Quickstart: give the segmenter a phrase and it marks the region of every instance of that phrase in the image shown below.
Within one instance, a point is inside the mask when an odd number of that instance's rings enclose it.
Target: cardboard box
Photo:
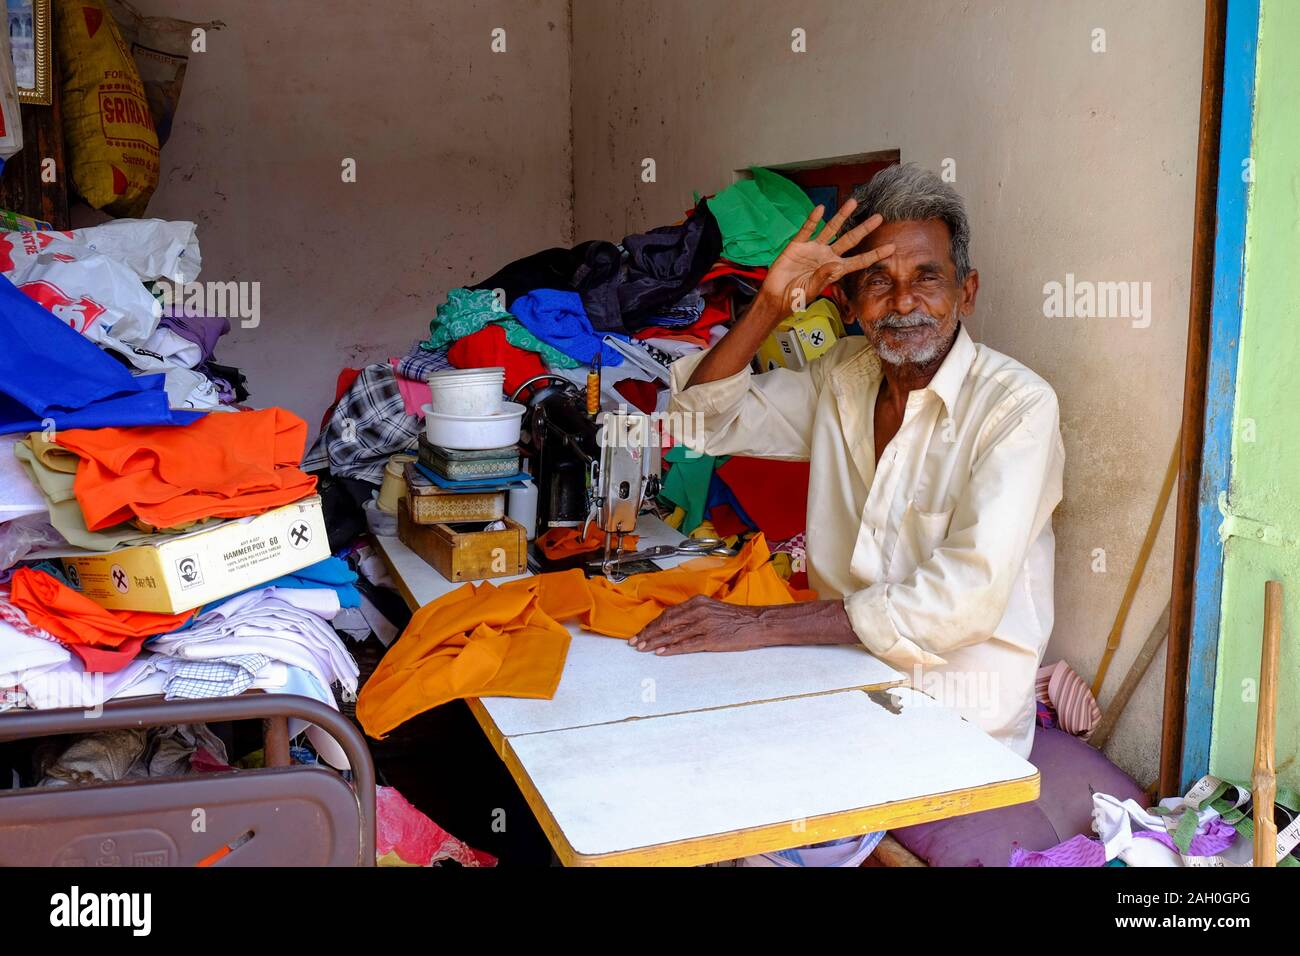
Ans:
[[[177,613],[209,603],[315,563],[331,555],[319,496],[314,496],[251,518],[232,520],[188,534],[164,537],[155,543],[103,552],[84,552],[61,558],[67,576],[86,597],[109,609]]]

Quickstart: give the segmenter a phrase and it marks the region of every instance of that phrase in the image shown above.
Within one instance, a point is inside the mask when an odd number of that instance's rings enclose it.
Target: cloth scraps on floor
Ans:
[[[1104,867],[1107,861],[1105,848],[1101,842],[1080,834],[1058,845],[1043,851],[1030,851],[1018,846],[1013,849],[1010,857],[1009,866],[1014,867]]]
[[[700,557],[669,570],[636,575],[617,585],[602,577],[587,579],[579,569],[527,577],[498,586],[488,583],[466,585],[420,608],[359,693],[356,714],[367,734],[378,739],[416,715],[455,698],[493,696],[550,699],[558,686],[571,636],[563,622],[572,621],[591,632],[625,639],[637,634],[666,609],[699,594],[737,605],[770,606],[815,599],[815,592],[794,590],[772,569],[766,541],[760,533],[732,558]]]
[[[474,849],[452,835],[415,807],[395,788],[378,786],[376,790],[375,851],[378,866],[402,866],[427,867],[448,859],[467,867],[491,867],[497,864],[496,857]]]

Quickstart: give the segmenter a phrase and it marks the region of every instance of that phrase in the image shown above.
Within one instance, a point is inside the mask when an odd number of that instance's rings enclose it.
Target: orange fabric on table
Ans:
[[[602,529],[588,526],[585,538],[581,537],[583,529],[562,527],[550,529],[537,539],[537,544],[546,557],[556,560],[590,552],[604,547],[606,534]],[[636,550],[639,536],[631,534],[623,535],[622,543],[624,550]]]
[[[255,514],[305,498],[314,492],[317,480],[299,469],[307,436],[306,423],[283,408],[233,413],[211,413],[187,426],[78,429],[57,432],[55,441],[81,458],[73,488],[90,530],[99,530],[136,517],[154,527],[171,528],[208,517],[233,518]]]
[[[558,686],[569,643],[569,632],[561,622],[574,620],[587,630],[623,639],[637,634],[667,608],[701,593],[733,604],[772,605],[815,599],[815,592],[791,589],[772,566],[766,542],[760,533],[732,558],[700,557],[671,570],[636,575],[617,585],[602,577],[587,579],[579,568],[523,578],[498,586],[487,583],[466,585],[420,608],[361,690],[355,712],[368,735],[379,738],[417,714],[460,697],[508,696],[550,700]]]
[[[10,600],[24,611],[31,623],[47,631],[74,650],[85,662],[87,670],[117,671],[136,656],[145,638],[177,630],[195,614],[194,610],[173,614],[105,609],[47,573],[29,568],[18,568],[11,579]]]
[[[546,699],[552,697],[558,683],[570,640],[569,631],[541,609],[535,579],[523,579],[530,587],[497,587],[489,583],[468,584],[419,609],[363,687],[357,702],[356,715],[370,737],[380,738],[413,716],[453,699],[476,696],[508,696]]]

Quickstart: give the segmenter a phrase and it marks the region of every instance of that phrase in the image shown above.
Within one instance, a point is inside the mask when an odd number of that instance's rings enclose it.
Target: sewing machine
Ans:
[[[542,376],[523,384],[518,392],[546,378],[552,383],[536,389],[527,403],[524,445],[530,451],[538,490],[537,534],[555,527],[582,528],[584,535],[592,523],[606,533],[603,563],[607,564],[623,554],[622,537],[634,531],[642,504],[657,495],[661,468],[659,426],[650,416],[635,412],[598,412],[598,375],[592,374],[585,395],[569,381],[555,376]],[[532,557],[539,566],[553,570],[564,565],[549,561],[534,548]]]

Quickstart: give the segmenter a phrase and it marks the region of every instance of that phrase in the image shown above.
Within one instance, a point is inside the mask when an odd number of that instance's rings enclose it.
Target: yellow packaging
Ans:
[[[102,0],[54,0],[55,33],[62,78],[62,110],[73,185],[78,193],[92,206],[121,217],[141,217],[159,179],[159,143],[147,98],[132,56]]]
[[[759,348],[757,355],[761,372],[779,368],[799,369],[827,351],[845,332],[841,317],[834,303],[827,299],[818,299],[805,311],[796,313],[780,322]]]
[[[82,552],[61,558],[67,577],[82,594],[108,609],[177,613],[210,603],[321,561],[331,555],[319,496],[314,496],[251,518],[229,521],[187,534],[163,537],[159,542],[100,553]]]

